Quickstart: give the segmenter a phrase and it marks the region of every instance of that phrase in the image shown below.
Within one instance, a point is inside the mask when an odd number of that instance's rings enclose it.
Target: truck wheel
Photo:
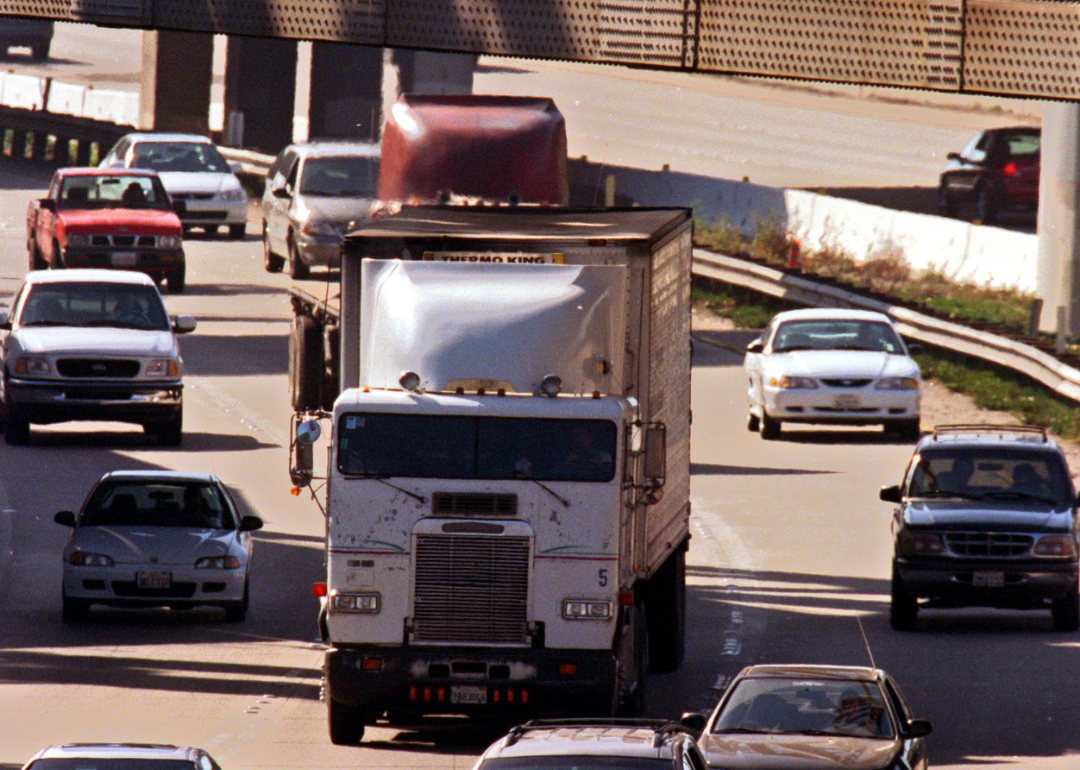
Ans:
[[[156,436],[159,442],[163,446],[179,446],[182,442],[183,411],[181,406],[174,417],[165,422],[153,425],[149,428]]]
[[[355,746],[360,744],[365,731],[364,715],[361,709],[340,703],[332,698],[328,698],[327,703],[328,722],[330,738],[333,744],[338,745]]]
[[[763,409],[759,424],[760,435],[763,440],[775,440],[780,437],[781,429],[781,423],[768,415]]]
[[[48,268],[48,264],[42,257],[39,249],[37,245],[36,239],[31,239],[28,244],[29,260],[29,270],[42,270]]]
[[[916,627],[916,622],[918,610],[917,598],[910,594],[894,567],[891,582],[890,624],[893,629],[899,631],[914,631]]]
[[[53,240],[51,260],[47,267],[50,269],[63,269],[64,266],[58,241]]]
[[[47,59],[49,55],[51,45],[50,41],[42,41],[31,46],[31,59],[35,61],[43,61]]]
[[[305,279],[309,277],[310,269],[308,265],[304,263],[298,252],[295,242],[291,234],[288,240],[288,254],[289,276],[294,279]]]
[[[317,323],[310,316],[296,316],[294,320],[293,328],[289,341],[289,375],[292,406],[295,411],[304,411],[316,409],[320,406],[320,386],[322,367],[322,336]]]
[[[649,582],[647,611],[649,642],[649,665],[651,670],[659,672],[674,672],[682,662],[685,646],[686,610],[685,572],[685,548],[680,546],[671,554]]]
[[[175,294],[180,294],[184,293],[186,286],[186,262],[181,262],[178,268],[170,274],[166,276],[166,284],[170,293]]]
[[[620,685],[620,702],[617,717],[637,717],[644,713],[645,705],[645,692],[646,678],[649,665],[649,648],[648,619],[645,602],[640,600],[635,605],[632,633],[633,637],[633,660],[634,680],[628,681],[624,676]]]
[[[267,272],[272,273],[278,273],[282,271],[286,261],[280,256],[273,252],[270,243],[268,232],[264,222],[262,236],[264,256],[264,267]]]
[[[1055,631],[1070,632],[1080,629],[1080,594],[1075,586],[1065,598],[1052,601],[1052,615],[1053,627]]]

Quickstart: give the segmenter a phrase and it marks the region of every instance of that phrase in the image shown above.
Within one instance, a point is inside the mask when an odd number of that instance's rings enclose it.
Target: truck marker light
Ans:
[[[419,392],[420,378],[416,372],[410,371],[405,371],[400,376],[398,382],[403,390],[413,392]]]
[[[559,664],[558,671],[559,675],[564,676],[576,676],[578,672],[577,664],[572,662],[564,662]]]
[[[366,671],[378,671],[382,670],[382,659],[379,657],[365,657],[362,661],[362,669]]]
[[[290,490],[290,494],[295,497],[295,496],[299,496],[301,489],[297,486],[293,486]]]
[[[632,591],[619,591],[619,605],[626,607],[633,606],[634,602],[634,596]]]
[[[319,598],[327,597],[327,584],[324,582],[315,582],[312,586],[312,596]]]
[[[561,390],[561,378],[554,374],[550,374],[543,377],[540,386],[540,390],[543,395],[553,398],[557,396]]]

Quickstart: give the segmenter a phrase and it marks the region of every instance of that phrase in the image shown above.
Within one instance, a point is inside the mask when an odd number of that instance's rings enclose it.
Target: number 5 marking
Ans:
[[[608,584],[608,568],[600,568],[598,571],[598,580],[599,586],[604,587]]]

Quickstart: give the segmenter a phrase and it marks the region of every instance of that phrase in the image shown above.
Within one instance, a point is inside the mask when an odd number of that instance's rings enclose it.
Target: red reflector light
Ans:
[[[410,701],[417,701],[417,686],[410,686],[409,693],[409,697]]]
[[[318,582],[312,584],[312,596],[319,598],[323,598],[327,596],[327,584],[322,582]]]
[[[634,594],[630,591],[620,591],[618,597],[619,605],[622,606],[629,607],[634,605]]]
[[[578,672],[578,668],[576,663],[560,663],[558,669],[559,676],[576,676]]]
[[[382,668],[382,662],[381,658],[375,657],[365,657],[362,661],[362,669],[368,671],[380,671]]]
[[[1006,176],[1015,176],[1018,171],[1017,165],[1013,162],[1008,162],[1002,169],[1002,174]]]

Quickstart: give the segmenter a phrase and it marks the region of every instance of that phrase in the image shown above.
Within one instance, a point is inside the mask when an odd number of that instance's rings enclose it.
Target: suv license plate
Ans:
[[[136,579],[137,587],[141,589],[162,589],[169,588],[171,583],[171,572],[136,572]]]
[[[973,573],[972,584],[975,587],[982,587],[999,588],[1004,586],[1004,576],[1003,572],[995,571],[977,571]]]
[[[137,263],[137,252],[116,252],[111,255],[111,264],[116,267],[134,267]]]
[[[483,705],[487,704],[487,690],[486,686],[453,686],[451,689],[451,702],[455,704]]]

